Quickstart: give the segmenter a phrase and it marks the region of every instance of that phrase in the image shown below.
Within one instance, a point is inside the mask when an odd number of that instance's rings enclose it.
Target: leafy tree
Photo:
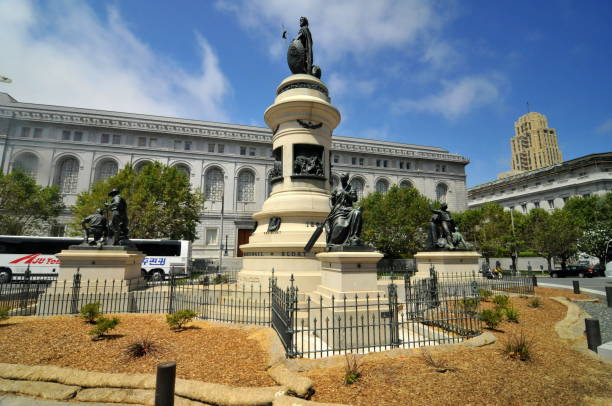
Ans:
[[[612,239],[612,192],[602,196],[598,195],[587,197],[574,197],[568,200],[563,209],[569,212],[572,217],[577,221],[582,230],[582,233],[577,242],[577,246],[578,250],[587,254],[598,258],[601,265],[605,263],[606,248],[607,242]]]
[[[130,234],[130,238],[153,238],[184,239],[192,241],[196,238],[196,227],[203,209],[203,197],[201,193],[192,191],[188,177],[184,173],[173,167],[166,166],[159,163],[153,163],[136,172],[130,164],[116,175],[104,181],[94,184],[90,191],[79,194],[74,208],[75,220],[70,226],[74,233],[81,233],[81,222],[83,218],[95,212],[96,208],[104,208],[104,203],[109,200],[108,194],[113,188],[117,188],[128,203],[128,215]]]
[[[429,201],[414,188],[401,188],[394,184],[385,194],[373,193],[361,200],[360,205],[363,209],[363,227],[362,238],[367,242],[371,243],[389,258],[397,258],[408,255],[412,255],[423,247],[426,236],[426,228],[431,214],[429,208]]]
[[[0,228],[3,234],[15,235],[32,234],[47,226],[55,223],[57,217],[65,207],[57,186],[47,187],[39,186],[31,177],[19,170],[6,175],[0,173]]]

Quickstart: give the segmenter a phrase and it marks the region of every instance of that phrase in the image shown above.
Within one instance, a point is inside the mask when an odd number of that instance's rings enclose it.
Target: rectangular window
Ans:
[[[184,150],[187,150],[188,151],[192,149],[192,142],[190,141],[185,141],[184,146]]]
[[[101,134],[101,143],[106,144],[108,144],[110,141],[110,135],[108,134]]]
[[[217,147],[218,153],[224,153],[224,149],[225,145],[223,144],[217,144]]]
[[[78,142],[82,141],[83,137],[83,133],[80,131],[75,131],[73,135],[73,140]]]
[[[388,160],[383,160],[383,167],[387,168],[388,166]]]
[[[206,239],[205,241],[207,246],[217,245],[217,228],[207,228],[206,231]]]
[[[150,138],[149,141],[149,147],[157,147],[157,138]]]
[[[436,172],[440,172],[440,165],[438,164],[435,165],[435,170]]]
[[[355,157],[351,157],[351,164],[353,165],[357,165],[357,158]]]
[[[549,201],[548,199],[548,203],[549,209],[553,209],[555,208],[554,199],[550,199]]]
[[[540,208],[540,203],[541,202],[537,201],[535,202],[534,203],[534,207],[536,208]]]
[[[339,155],[334,155],[333,158],[333,162],[337,164],[338,162],[339,164]]]
[[[567,202],[569,198],[570,197],[565,196],[567,197],[563,197],[563,200],[564,204],[567,203]]]
[[[359,158],[359,165],[362,166],[364,165],[364,158]]]
[[[256,151],[257,151],[255,147],[250,147],[249,150],[249,156],[256,156]]]
[[[174,140],[174,149],[177,150],[182,149],[182,141],[180,140]]]
[[[30,135],[30,128],[28,127],[22,127],[21,130],[21,137],[29,137]]]
[[[240,155],[246,155],[247,151],[247,150],[246,146],[240,146]]]
[[[444,172],[446,172],[446,165],[442,165],[441,167],[441,171]]]
[[[137,145],[143,147],[145,147],[147,143],[147,141],[146,137],[138,137],[138,141]]]
[[[208,152],[210,153],[214,153],[215,151],[215,144],[213,143],[209,143],[208,146]]]
[[[42,129],[40,128],[35,128],[33,134],[33,138],[42,138]]]
[[[404,163],[405,162],[401,161],[399,163],[399,169],[404,169]]]
[[[381,167],[382,161],[383,160],[377,159],[376,161],[376,165],[377,167]]]
[[[411,167],[411,163],[410,162],[406,162],[406,168],[408,171]]]
[[[112,144],[116,145],[121,144],[121,135],[115,134],[113,134],[112,139]]]
[[[70,140],[71,138],[71,132],[67,130],[63,130],[62,133],[62,140]]]
[[[526,204],[522,204],[521,206],[523,213],[527,213],[527,206]]]

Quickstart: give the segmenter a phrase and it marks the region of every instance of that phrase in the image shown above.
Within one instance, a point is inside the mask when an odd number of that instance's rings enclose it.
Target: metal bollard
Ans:
[[[585,323],[587,340],[588,348],[592,351],[597,352],[597,347],[601,345],[602,343],[600,328],[599,320],[590,318],[591,319],[585,319]]]
[[[175,381],[176,375],[176,362],[172,361],[170,362],[165,362],[158,364],[157,369],[155,397],[155,406],[173,406],[174,404]]]
[[[574,280],[573,283],[573,292],[576,294],[580,294],[580,286],[579,281]]]
[[[534,274],[532,277],[532,283],[533,287],[538,287],[538,283],[537,278]]]
[[[605,287],[607,301],[607,305],[608,307],[612,307],[612,287]]]

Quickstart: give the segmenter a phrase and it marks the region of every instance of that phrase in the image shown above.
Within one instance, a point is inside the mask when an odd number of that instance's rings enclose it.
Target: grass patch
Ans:
[[[128,345],[125,351],[126,355],[131,358],[140,358],[145,356],[157,350],[157,347],[153,341],[149,339],[145,338],[141,338]]]
[[[429,366],[435,369],[438,373],[453,372],[458,370],[453,367],[449,366],[446,360],[441,358],[437,358],[437,359],[432,356],[430,352],[425,349],[422,349],[421,353],[423,357],[424,362]]]
[[[537,308],[541,307],[542,303],[540,299],[536,297],[529,301],[528,306],[532,308]]]
[[[361,375],[361,364],[359,360],[355,354],[350,353],[345,355],[345,359],[346,361],[345,365],[344,384],[349,385],[355,383],[360,379]]]
[[[493,295],[492,291],[484,288],[480,288],[479,291],[479,296],[482,301],[488,302],[492,296]]]
[[[505,315],[508,321],[511,322],[518,323],[519,319],[519,312],[515,307],[511,306],[505,309]]]
[[[496,307],[501,308],[507,308],[509,304],[509,296],[505,295],[496,295],[492,300],[493,303],[496,304]]]
[[[0,306],[0,321],[7,320],[9,317],[9,309],[11,309],[7,306]]]
[[[532,359],[533,355],[533,341],[527,337],[522,330],[519,334],[515,334],[510,336],[504,344],[503,353],[510,358],[523,361],[528,361]]]

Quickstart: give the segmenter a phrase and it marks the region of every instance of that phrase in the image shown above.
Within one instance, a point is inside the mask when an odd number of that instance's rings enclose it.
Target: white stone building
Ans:
[[[260,209],[271,189],[266,176],[273,167],[271,132],[268,128],[126,113],[18,102],[7,93],[0,93],[0,169],[7,173],[18,166],[29,173],[42,185],[59,185],[68,208],[75,203],[77,194],[88,189],[95,182],[113,175],[128,162],[137,168],[151,161],[177,166],[189,175],[194,188],[205,192],[205,209],[198,231],[199,238],[194,244],[194,257],[216,257],[227,239],[228,256],[241,256],[237,246],[246,242],[254,225],[251,215]],[[442,148],[356,138],[334,136],[331,155],[332,181],[336,182],[338,173],[349,172],[352,183],[363,196],[376,190],[384,191],[392,184],[416,188],[427,197],[447,201],[451,210],[462,211],[468,206],[465,182],[465,166],[469,161],[464,157],[450,153]],[[69,209],[60,219],[64,224],[69,221],[71,214]],[[221,216],[222,198],[224,202],[223,227],[221,231]],[[64,231],[61,227],[51,232],[60,236]]]
[[[591,154],[548,167],[525,172],[479,185],[468,189],[468,208],[475,208],[489,202],[495,202],[508,209],[518,210],[526,213],[534,208],[541,208],[551,211],[557,208],[562,208],[567,200],[573,196],[587,196],[612,192],[612,152]]]

